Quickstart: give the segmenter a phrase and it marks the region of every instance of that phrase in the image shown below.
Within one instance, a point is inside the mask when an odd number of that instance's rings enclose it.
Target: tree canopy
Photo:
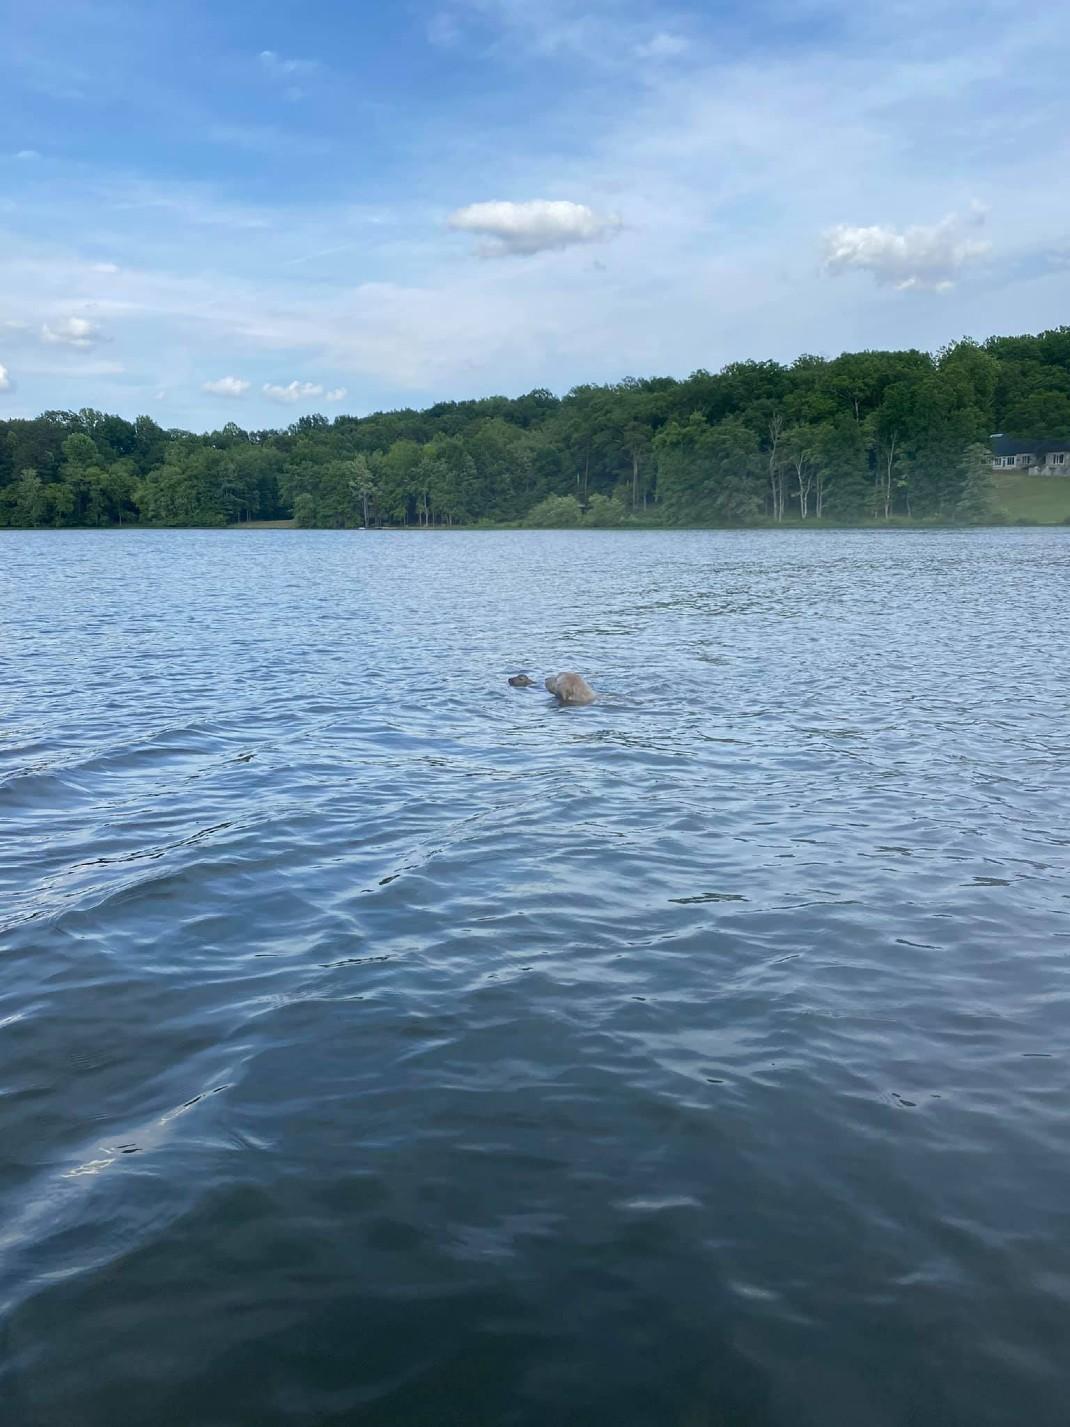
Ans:
[[[804,355],[791,364],[747,360],[685,378],[629,378],[612,385],[579,385],[560,398],[545,390],[334,419],[306,416],[284,430],[246,431],[234,424],[203,434],[163,429],[146,415],[131,421],[88,408],[0,422],[0,526],[223,525],[258,519],[292,519],[304,526],[340,528],[374,524],[429,527],[495,522],[541,525],[616,525],[630,520],[677,524],[730,524],[823,518],[845,521],[915,518],[979,521],[991,511],[991,483],[982,468],[989,433],[1070,441],[1070,326],[1038,334],[954,342],[934,355],[917,350],[852,352],[832,358]]]

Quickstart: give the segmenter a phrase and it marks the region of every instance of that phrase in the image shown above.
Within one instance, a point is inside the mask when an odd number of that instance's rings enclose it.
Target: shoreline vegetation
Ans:
[[[768,533],[874,532],[878,533],[1024,529],[1048,530],[1070,528],[1070,516],[1058,521],[1046,521],[1029,518],[1010,520],[997,515],[990,520],[970,523],[936,520],[836,522],[825,520],[771,522],[757,521],[746,524],[694,524],[671,525],[657,522],[625,522],[615,526],[545,526],[537,528],[558,533],[580,531],[614,531],[621,534],[651,532]],[[70,534],[102,531],[153,532],[167,531],[236,532],[319,530],[354,534],[387,532],[402,534],[432,533],[441,534],[485,534],[530,532],[537,527],[516,523],[482,522],[478,524],[427,527],[407,526],[381,526],[301,527],[293,519],[274,521],[246,521],[227,524],[195,524],[185,525],[133,522],[103,526],[0,526],[0,539],[7,532],[34,530],[62,531]]]
[[[670,528],[928,528],[991,525],[1070,525],[1070,477],[992,472],[988,443],[991,432],[1070,441],[1070,326],[1031,336],[964,339],[931,354],[916,350],[854,352],[830,359],[805,354],[794,362],[744,361],[681,379],[656,377],[576,387],[560,398],[545,390],[334,419],[307,415],[283,430],[247,431],[233,423],[207,434],[164,429],[146,415],[131,421],[88,408],[0,422],[0,528],[170,527],[487,529]]]
[[[387,524],[327,526],[302,526],[293,518],[179,525],[172,523],[137,521],[104,525],[22,526],[0,527],[0,536],[5,529],[57,529],[72,532],[107,530],[156,531],[164,530],[245,531],[342,530],[352,534],[385,531],[401,533],[496,533],[541,530],[615,530],[624,533],[650,531],[734,532],[863,531],[890,532],[958,531],[972,529],[1070,528],[1070,481],[1066,482],[1067,514],[1052,518],[1013,516],[998,504],[1000,481],[998,473],[995,478],[997,505],[987,519],[968,521],[930,517],[846,520],[788,517],[781,521],[760,518],[746,523],[671,523],[655,518],[627,518],[611,525],[599,525],[582,520],[578,523],[535,526],[524,521],[500,522],[485,520],[468,524],[456,523],[448,525]]]

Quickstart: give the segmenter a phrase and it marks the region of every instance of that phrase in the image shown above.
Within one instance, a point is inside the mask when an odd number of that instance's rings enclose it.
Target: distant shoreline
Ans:
[[[996,520],[978,523],[895,519],[884,521],[836,522],[812,519],[806,521],[756,522],[745,524],[695,524],[681,525],[647,522],[609,526],[568,526],[536,527],[512,523],[441,526],[391,525],[364,527],[331,527],[299,526],[292,520],[238,522],[227,525],[176,525],[141,522],[108,525],[0,527],[0,536],[45,531],[55,534],[108,533],[139,531],[187,531],[218,532],[279,530],[352,535],[385,532],[401,534],[514,533],[601,533],[632,534],[648,532],[775,533],[857,531],[892,532],[1011,530],[1037,529],[1070,531],[1069,517],[1061,520],[1045,521],[1027,518]]]

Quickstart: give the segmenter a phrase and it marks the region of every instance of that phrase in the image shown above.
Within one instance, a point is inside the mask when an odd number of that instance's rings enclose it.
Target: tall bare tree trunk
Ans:
[[[778,411],[770,417],[768,425],[770,443],[769,466],[769,476],[774,520],[782,521],[784,508],[783,481],[777,461],[778,446],[783,426],[783,417]]]

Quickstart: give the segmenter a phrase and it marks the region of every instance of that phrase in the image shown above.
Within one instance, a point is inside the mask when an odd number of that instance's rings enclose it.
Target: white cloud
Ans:
[[[316,397],[324,397],[324,390],[321,385],[294,380],[284,386],[265,382],[263,389],[264,393],[271,399],[282,403],[291,404]],[[341,399],[332,395],[331,399]]]
[[[477,38],[490,32],[492,52],[507,54],[510,61],[529,56],[542,63],[583,61],[589,79],[592,73],[627,75],[629,84],[635,84],[635,59],[656,61],[677,57],[692,47],[690,42],[671,29],[656,29],[657,21],[673,23],[672,9],[666,5],[642,5],[633,0],[491,0],[453,0],[444,15],[447,43],[454,41],[461,22],[469,20],[463,32]],[[429,26],[429,38],[436,44],[435,32]],[[701,25],[692,27],[701,33]]]
[[[0,364],[0,393],[6,392],[12,390],[12,383],[8,369],[5,365]]]
[[[42,360],[29,356],[20,360],[20,370],[27,376],[83,382],[94,378],[123,375],[127,369],[122,363],[110,360],[80,359],[73,363],[63,360]]]
[[[20,390],[3,404],[12,411],[29,385],[39,406],[95,405],[134,415],[157,388],[168,390],[168,421],[198,429],[217,422],[222,399],[199,390],[205,372],[242,352],[253,387],[232,409],[270,400],[261,388],[268,371],[311,370],[358,393],[361,410],[659,372],[679,374],[746,356],[790,360],[800,351],[936,346],[960,334],[1040,330],[1070,304],[1070,269],[1053,265],[1070,232],[1070,189],[1050,184],[1067,147],[1064,131],[1051,122],[1051,96],[1059,91],[1066,19],[1043,0],[982,0],[983,23],[950,16],[951,0],[904,0],[879,8],[828,0],[844,24],[803,44],[763,25],[728,35],[689,5],[642,14],[614,0],[515,0],[516,28],[493,27],[470,0],[434,0],[460,21],[464,54],[485,60],[532,98],[520,110],[496,90],[475,122],[467,105],[394,111],[401,134],[419,133],[388,183],[357,171],[344,191],[316,202],[276,188],[271,199],[240,201],[207,183],[120,179],[106,169],[65,168],[62,185],[30,185],[3,214],[2,316],[30,323],[32,335],[0,329],[0,344]],[[820,265],[822,234],[835,222],[888,224],[900,238],[910,222],[967,210],[970,194],[999,195],[983,231],[964,230],[965,240],[991,238],[996,257],[965,262],[961,281],[938,301],[907,300],[860,263],[857,244],[833,269],[858,275],[834,283]],[[611,250],[590,245],[512,262],[462,261],[469,244],[503,238],[493,231],[466,240],[444,226],[445,215],[470,197],[576,197],[596,212],[626,215],[604,273],[591,260]],[[130,378],[88,383],[94,353],[38,345],[41,321],[75,311],[121,333]],[[686,62],[637,63],[635,50],[661,31],[687,35]],[[300,391],[276,412],[290,421],[304,410],[332,410],[324,395],[299,408]],[[33,354],[54,358],[55,379],[38,384]],[[535,43],[521,28],[548,17],[558,28]],[[123,271],[104,279],[92,263],[109,252]],[[895,283],[926,276],[916,264],[894,275]],[[267,85],[254,50],[246,64]],[[329,247],[354,251],[311,261]],[[1006,100],[992,108],[996,80]]]
[[[291,58],[286,58],[271,50],[264,50],[258,55],[261,68],[269,80],[282,86],[282,95],[288,101],[298,101],[305,97],[305,92],[296,81],[309,78],[321,71],[322,67],[317,61]],[[231,132],[236,132],[233,125]]]
[[[482,236],[488,239],[476,249],[483,256],[527,256],[546,250],[554,250],[603,239],[620,229],[620,219],[598,215],[589,206],[569,201],[534,200],[526,202],[495,201],[476,203],[455,211],[446,219],[450,228]]]
[[[338,387],[326,391],[324,398],[327,402],[339,402],[345,399],[348,390],[344,387]]]
[[[660,31],[648,40],[638,44],[635,49],[637,58],[656,61],[679,57],[689,49],[688,41],[681,36],[670,32]]]
[[[990,252],[991,244],[970,234],[984,223],[984,211],[975,206],[966,219],[953,213],[933,225],[915,225],[900,231],[878,225],[864,227],[841,225],[828,230],[824,236],[826,269],[835,275],[856,269],[870,272],[878,283],[893,286],[900,290],[922,290],[945,291],[952,287],[966,265]]]
[[[454,8],[468,11],[479,21],[506,32],[510,46],[519,46],[544,60],[578,56],[589,64],[599,65],[633,55],[635,37],[642,32],[619,1],[608,8],[591,0],[540,0],[537,5],[528,0],[456,0]]]
[[[47,323],[42,325],[42,337],[45,342],[65,345],[84,350],[91,347],[101,340],[101,334],[98,326],[87,319],[71,316],[51,326]]]
[[[309,78],[323,68],[318,60],[289,60],[272,50],[260,50],[260,66],[268,78],[282,84],[290,84],[299,78]],[[301,90],[287,90],[287,97],[301,97]]]
[[[284,57],[271,50],[262,50],[259,56],[261,66],[265,73],[273,79],[288,80],[304,75],[309,75],[318,71],[321,67],[317,61]]]
[[[23,149],[16,152],[15,159],[22,161],[32,161],[41,157],[40,153],[33,149]]]
[[[110,262],[97,262],[92,265],[92,271],[99,273],[109,275],[117,274],[120,270],[117,264]]]
[[[242,396],[250,389],[251,383],[247,380],[232,376],[226,376],[219,379],[202,383],[202,390],[209,394],[233,398]]]

